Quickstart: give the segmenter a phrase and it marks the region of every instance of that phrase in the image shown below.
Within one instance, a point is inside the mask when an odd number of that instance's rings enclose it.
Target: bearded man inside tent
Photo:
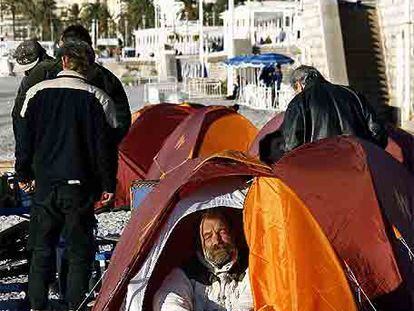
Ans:
[[[181,267],[174,268],[164,280],[153,299],[153,311],[249,311],[253,310],[253,300],[249,280],[247,265],[247,257],[243,256],[236,246],[234,233],[228,220],[223,213],[215,210],[205,212],[201,218],[199,229],[200,235],[200,244],[195,257],[187,264]]]

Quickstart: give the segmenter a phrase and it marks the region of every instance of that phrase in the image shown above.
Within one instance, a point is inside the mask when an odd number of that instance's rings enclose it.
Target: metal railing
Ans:
[[[244,86],[240,92],[238,103],[246,106],[253,109],[276,111],[285,111],[290,101],[293,97],[293,92],[287,87],[282,87],[280,91],[273,87],[268,87],[260,85],[250,84]]]
[[[188,78],[185,82],[185,90],[189,98],[219,98],[223,96],[222,91],[221,81],[217,79],[205,78]]]
[[[155,104],[162,102],[166,102],[177,103],[180,101],[180,85],[176,82],[156,82],[154,83],[149,83],[145,84],[144,91],[144,100],[146,103]]]

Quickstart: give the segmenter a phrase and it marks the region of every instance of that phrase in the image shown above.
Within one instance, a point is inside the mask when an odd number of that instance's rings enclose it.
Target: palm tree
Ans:
[[[4,12],[10,13],[12,16],[12,32],[13,40],[15,40],[15,35],[16,31],[15,27],[16,21],[16,15],[18,12],[18,1],[12,0],[3,0],[0,2],[0,6],[1,14]]]
[[[68,11],[68,19],[69,23],[73,24],[74,23],[78,23],[80,19],[80,15],[81,11],[79,5],[76,3],[72,5]]]
[[[127,12],[126,16],[121,17],[122,20],[128,19],[130,24],[134,29],[148,27],[154,27],[155,24],[154,19],[154,7],[151,0],[127,0]],[[121,29],[123,23],[120,21]]]
[[[189,20],[196,20],[198,17],[198,12],[197,5],[199,1],[200,0],[185,0],[181,2],[183,2],[185,7],[184,10],[187,14]]]
[[[19,4],[20,11],[25,18],[31,22],[31,25],[34,29],[37,37],[38,37],[42,40],[52,40],[53,35],[54,31],[58,28],[59,22],[57,19],[55,14],[56,4],[55,0],[22,0],[16,1],[10,0],[13,2]]]
[[[99,2],[89,3],[83,5],[81,10],[80,17],[83,24],[88,28],[90,28],[93,20],[98,21],[99,33],[104,34],[108,37],[108,23],[112,20],[106,5]]]
[[[228,9],[228,0],[217,0],[215,4],[211,8],[211,10],[215,12],[215,24],[218,24],[222,22],[219,18],[221,12],[222,12]],[[242,0],[235,0],[234,3],[235,5],[242,4],[246,1]]]

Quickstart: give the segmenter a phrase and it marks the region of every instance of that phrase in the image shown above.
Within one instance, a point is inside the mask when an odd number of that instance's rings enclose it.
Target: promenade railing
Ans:
[[[222,86],[221,81],[217,79],[207,78],[188,78],[185,82],[185,91],[188,95],[189,99],[200,98],[219,98],[223,96],[222,91]]]
[[[263,110],[280,111],[285,111],[289,102],[293,97],[293,92],[287,87],[283,87],[279,90],[276,89],[276,87],[267,87],[262,85],[250,84],[246,84],[242,89],[239,96],[238,103],[253,109]]]

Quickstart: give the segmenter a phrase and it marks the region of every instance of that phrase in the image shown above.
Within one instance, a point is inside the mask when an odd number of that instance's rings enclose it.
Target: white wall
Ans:
[[[301,31],[302,35],[300,43],[300,47],[302,51],[301,61],[305,64],[314,66],[329,80],[336,83],[347,84],[348,82],[341,29],[337,2],[334,0],[303,0],[302,4],[303,8],[301,19]]]
[[[391,99],[390,104],[401,108],[401,120],[403,124],[413,116],[414,111],[413,107],[414,101],[414,36],[413,25],[409,25],[414,21],[414,3],[410,0],[378,0],[378,8],[379,18],[382,30],[382,37],[385,49],[386,67]]]

